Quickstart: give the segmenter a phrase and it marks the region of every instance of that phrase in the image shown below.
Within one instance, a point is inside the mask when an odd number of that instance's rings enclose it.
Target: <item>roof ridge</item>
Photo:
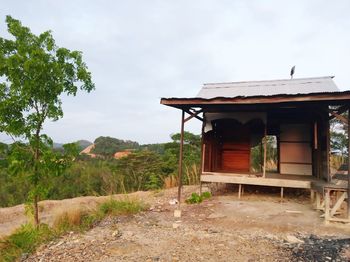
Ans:
[[[308,80],[323,79],[331,78],[331,79],[335,77],[333,76],[324,76],[320,77],[314,77],[302,78],[284,79],[266,80],[258,80],[246,81],[228,82],[209,83],[205,83],[203,84],[203,88],[207,87],[205,86],[216,85],[235,84],[239,84],[256,83],[270,82],[289,81]]]

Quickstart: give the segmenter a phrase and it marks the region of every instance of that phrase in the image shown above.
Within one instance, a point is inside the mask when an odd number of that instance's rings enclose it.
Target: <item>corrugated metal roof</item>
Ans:
[[[286,95],[308,94],[317,93],[327,93],[338,92],[340,91],[334,82],[332,76],[328,76],[326,77],[304,78],[295,79],[277,80],[254,81],[221,83],[210,83],[204,84],[197,96],[199,98],[209,99],[219,97],[225,97],[230,98],[242,96],[242,97],[261,96]]]

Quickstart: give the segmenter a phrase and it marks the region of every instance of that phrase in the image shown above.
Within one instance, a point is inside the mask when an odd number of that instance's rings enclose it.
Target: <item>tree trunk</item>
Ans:
[[[34,204],[33,202],[34,208],[34,223],[37,228],[38,228],[40,220],[39,222],[39,216],[38,201],[38,196],[39,195],[35,194],[34,199]]]
[[[35,137],[36,141],[35,142],[35,147],[34,164],[35,180],[35,193],[33,201],[34,209],[34,223],[37,228],[38,228],[39,224],[39,213],[38,204],[39,198],[37,190],[37,186],[39,181],[38,167],[39,157],[40,139],[39,134],[40,136],[40,125],[36,132]]]

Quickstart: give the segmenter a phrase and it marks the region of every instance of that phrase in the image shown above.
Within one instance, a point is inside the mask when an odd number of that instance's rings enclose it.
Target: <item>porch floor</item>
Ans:
[[[227,183],[249,185],[270,186],[277,187],[294,188],[298,188],[311,189],[311,182],[321,181],[313,176],[293,175],[289,175],[276,173],[266,173],[266,178],[262,177],[262,174],[250,173],[232,173],[206,172],[202,172],[201,178],[201,182],[206,182]]]

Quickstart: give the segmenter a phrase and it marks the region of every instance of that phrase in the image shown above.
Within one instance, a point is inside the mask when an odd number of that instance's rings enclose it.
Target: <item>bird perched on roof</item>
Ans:
[[[293,79],[293,76],[295,72],[295,65],[291,68],[290,77],[291,75],[291,79]]]

